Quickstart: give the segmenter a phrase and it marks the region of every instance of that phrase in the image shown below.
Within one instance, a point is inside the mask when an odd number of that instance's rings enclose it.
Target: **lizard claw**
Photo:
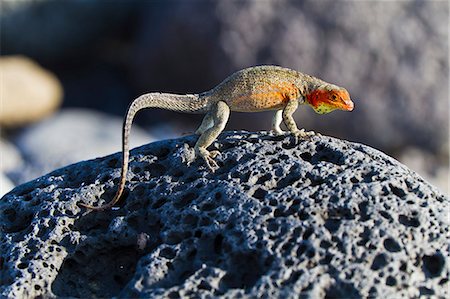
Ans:
[[[285,133],[287,132],[280,129],[273,129],[272,128],[271,133],[276,136],[283,135],[287,134]]]
[[[220,155],[220,152],[216,151],[209,152],[209,151],[204,148],[198,148],[196,151],[197,156],[201,157],[205,162],[207,166],[211,172],[215,172],[215,170],[219,168],[219,167],[215,160],[213,159],[218,155]]]
[[[311,137],[316,135],[317,134],[313,131],[305,131],[305,129],[300,129],[300,130],[293,132],[292,133],[294,137],[295,141],[295,143],[298,143],[299,139],[310,139]]]
[[[217,157],[217,156],[221,156],[221,155],[220,151],[214,150],[215,151],[210,151],[209,153],[209,157],[213,158],[213,159]]]

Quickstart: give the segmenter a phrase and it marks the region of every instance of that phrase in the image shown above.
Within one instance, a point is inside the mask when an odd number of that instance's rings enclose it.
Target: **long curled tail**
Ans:
[[[129,137],[133,120],[136,113],[141,110],[147,108],[159,108],[167,110],[177,111],[187,113],[205,113],[208,107],[208,102],[207,98],[200,96],[196,94],[180,95],[164,93],[148,93],[136,98],[129,106],[124,120],[122,132],[122,165],[120,181],[117,191],[113,199],[109,203],[97,207],[82,203],[79,204],[89,209],[100,211],[112,208],[118,201],[123,193],[125,186],[129,160]]]

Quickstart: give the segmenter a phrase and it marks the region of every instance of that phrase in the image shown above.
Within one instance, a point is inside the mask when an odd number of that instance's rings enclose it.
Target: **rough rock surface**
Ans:
[[[0,295],[8,297],[60,296],[65,297],[153,297],[160,298],[228,296],[275,297],[290,297],[309,296],[315,298],[383,297],[394,298],[434,295],[448,298],[450,267],[449,200],[415,173],[383,153],[363,145],[326,137],[316,137],[295,144],[290,136],[273,136],[267,133],[228,132],[212,145],[223,153],[217,160],[222,167],[212,175],[199,160],[187,166],[196,138],[192,136],[149,144],[133,150],[127,190],[118,209],[104,212],[89,212],[76,206],[78,202],[97,203],[109,201],[115,192],[121,157],[117,154],[72,165],[15,188],[0,201],[1,246],[0,251]]]

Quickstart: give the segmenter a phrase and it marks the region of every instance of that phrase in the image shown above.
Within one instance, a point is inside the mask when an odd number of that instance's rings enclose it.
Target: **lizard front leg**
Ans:
[[[214,141],[224,129],[229,117],[230,109],[226,103],[222,101],[220,101],[213,105],[207,115],[212,118],[213,122],[213,126],[208,128],[202,133],[194,147],[196,155],[203,158],[209,169],[213,171],[218,168],[218,164],[214,161],[214,157],[221,153],[217,151],[209,152],[206,148],[211,145]],[[205,128],[202,121],[202,124],[199,129]]]
[[[315,133],[311,131],[312,132],[307,132],[303,129],[299,130],[292,115],[296,110],[298,107],[298,100],[290,100],[287,104],[282,112],[282,117],[284,122],[288,129],[296,138],[296,139],[300,137],[300,138],[309,137],[315,135]]]

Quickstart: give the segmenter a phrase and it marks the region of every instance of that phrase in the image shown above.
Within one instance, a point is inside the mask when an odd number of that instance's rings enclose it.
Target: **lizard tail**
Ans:
[[[99,211],[112,208],[119,200],[124,190],[125,186],[129,160],[129,137],[133,120],[137,112],[146,108],[157,108],[188,113],[202,113],[206,112],[208,102],[206,98],[196,94],[182,95],[163,93],[147,93],[135,99],[129,106],[124,120],[122,132],[122,164],[121,175],[117,191],[113,199],[107,204],[100,206],[94,206],[82,203],[80,205],[89,209]]]

